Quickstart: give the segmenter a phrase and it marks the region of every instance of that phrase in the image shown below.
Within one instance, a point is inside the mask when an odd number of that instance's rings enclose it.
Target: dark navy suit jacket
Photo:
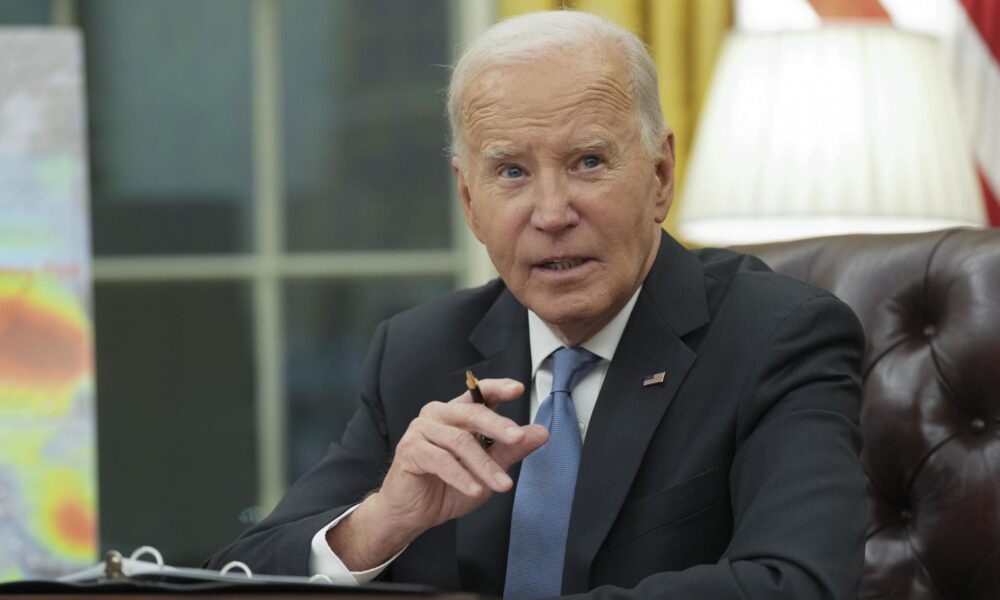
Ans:
[[[664,234],[658,256],[638,298],[600,392],[583,448],[565,557],[563,592],[602,598],[843,598],[853,594],[860,576],[867,514],[858,425],[863,332],[850,308],[826,292],[771,272],[755,258],[723,250],[688,251]],[[367,360],[361,404],[342,438],[313,470],[295,483],[273,513],[208,562],[217,568],[229,560],[244,560],[256,573],[307,574],[311,539],[317,531],[380,484],[398,440],[426,402],[450,399],[464,392],[464,371],[470,368],[480,377],[511,377],[530,385],[530,356],[526,310],[498,279],[480,288],[456,292],[393,317],[378,327]],[[502,596],[513,493],[496,495],[475,512],[425,532],[394,562],[382,578]],[[500,412],[523,424],[529,420],[528,392],[519,400],[502,405]],[[648,374],[666,372],[663,384],[643,386]]]

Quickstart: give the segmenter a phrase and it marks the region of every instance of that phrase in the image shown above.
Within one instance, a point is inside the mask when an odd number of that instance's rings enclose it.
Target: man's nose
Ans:
[[[549,173],[536,178],[537,183],[531,222],[532,226],[538,229],[546,231],[557,231],[567,227],[575,226],[578,222],[579,218],[568,183],[562,175]]]

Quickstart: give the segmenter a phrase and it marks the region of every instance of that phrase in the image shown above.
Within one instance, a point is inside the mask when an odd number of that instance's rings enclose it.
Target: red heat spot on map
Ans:
[[[96,546],[96,522],[92,512],[81,501],[74,499],[61,502],[56,508],[53,515],[56,532],[66,543],[76,547],[89,548]]]
[[[58,315],[30,304],[24,297],[0,299],[0,379],[33,386],[66,385],[90,368],[90,349],[87,334],[76,324]]]

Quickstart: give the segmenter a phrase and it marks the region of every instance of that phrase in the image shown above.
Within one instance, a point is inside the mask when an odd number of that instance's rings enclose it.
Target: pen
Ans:
[[[478,380],[470,370],[466,370],[466,384],[472,398],[475,403],[485,405],[486,403],[481,391],[478,386]],[[481,434],[476,434],[480,444],[485,450],[493,445],[494,440]]]

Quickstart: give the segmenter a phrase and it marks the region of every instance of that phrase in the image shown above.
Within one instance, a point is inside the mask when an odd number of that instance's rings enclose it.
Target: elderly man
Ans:
[[[581,593],[604,598],[842,598],[854,591],[861,569],[866,511],[857,426],[863,333],[849,308],[823,291],[777,275],[751,257],[720,250],[686,251],[660,229],[673,197],[674,140],[659,110],[655,68],[640,41],[627,31],[590,14],[555,12],[516,17],[493,27],[469,47],[454,69],[449,101],[458,192],[469,226],[488,251],[501,279],[424,304],[380,325],[367,361],[361,405],[343,437],[320,464],[295,484],[272,514],[212,560],[214,567],[236,558],[265,573],[325,573],[344,582],[377,578],[522,598]],[[485,406],[462,392],[466,368],[480,376]]]

